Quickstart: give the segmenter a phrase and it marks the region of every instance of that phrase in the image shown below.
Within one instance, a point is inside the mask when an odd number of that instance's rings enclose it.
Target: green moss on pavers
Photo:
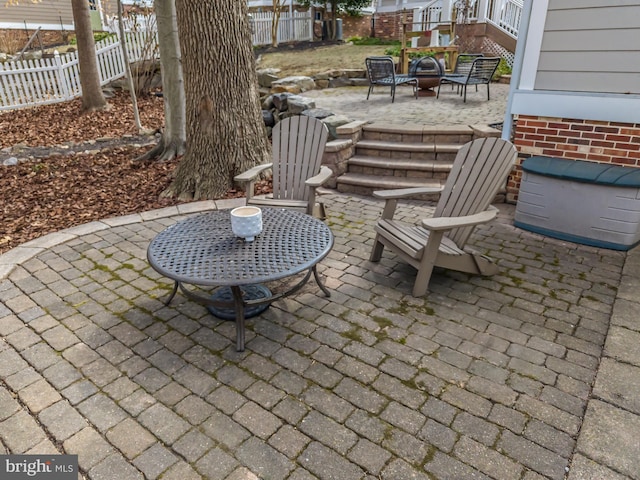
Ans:
[[[428,306],[426,301],[421,305],[411,304],[405,300],[398,301],[398,306],[387,310],[390,314],[391,313],[402,315],[406,315],[410,310],[427,315],[431,316],[435,315],[435,311],[432,307]]]
[[[340,335],[351,340],[352,340],[360,342],[362,341],[361,335],[360,337],[359,329],[355,328],[348,331],[342,332],[341,331]]]

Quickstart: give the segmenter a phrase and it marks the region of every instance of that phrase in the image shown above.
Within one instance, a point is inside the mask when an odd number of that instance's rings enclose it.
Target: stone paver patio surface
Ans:
[[[246,352],[236,353],[234,323],[217,319],[179,294],[168,307],[162,304],[173,284],[150,268],[146,260],[147,244],[159,231],[200,209],[232,207],[235,202],[208,202],[93,223],[33,241],[0,257],[0,453],[76,453],[83,478],[120,480],[151,479],[303,480],[410,479],[640,479],[640,327],[637,322],[640,255],[560,242],[513,227],[514,205],[500,205],[499,220],[478,229],[470,242],[497,260],[501,273],[489,278],[438,270],[432,278],[430,293],[421,299],[410,296],[414,271],[387,251],[378,265],[368,262],[373,236],[372,226],[383,208],[378,200],[329,192],[324,195],[336,247],[318,267],[333,295],[325,299],[313,281],[292,297],[279,301],[259,316],[247,321]],[[399,213],[408,218],[420,217],[424,204],[406,202]]]

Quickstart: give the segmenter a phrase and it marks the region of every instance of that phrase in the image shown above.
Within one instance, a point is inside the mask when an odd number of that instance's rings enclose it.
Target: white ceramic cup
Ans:
[[[243,206],[232,209],[231,212],[231,224],[233,233],[248,242],[253,241],[257,235],[261,233],[262,229],[262,212],[259,207],[251,206]]]

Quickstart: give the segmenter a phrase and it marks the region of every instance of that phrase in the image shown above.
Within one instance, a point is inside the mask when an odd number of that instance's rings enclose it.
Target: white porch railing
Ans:
[[[516,39],[517,37],[523,10],[523,0],[493,0],[488,2],[485,17],[487,22],[493,24]]]
[[[468,4],[469,10],[466,14],[466,19],[458,18],[458,21],[468,20],[481,23],[486,22],[490,23],[516,39],[522,15],[523,5],[523,0],[470,0]],[[427,2],[424,6],[414,10],[414,30],[430,30],[438,24],[449,22],[452,17],[456,2],[455,0],[434,0]]]

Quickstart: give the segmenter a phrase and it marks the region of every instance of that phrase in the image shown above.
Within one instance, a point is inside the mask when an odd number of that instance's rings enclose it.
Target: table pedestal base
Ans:
[[[236,320],[236,310],[233,305],[234,299],[233,290],[229,287],[222,287],[215,291],[211,297],[212,301],[219,304],[227,303],[231,306],[227,308],[208,304],[207,309],[210,313],[218,318],[225,320]],[[242,297],[245,302],[253,300],[260,300],[272,297],[272,293],[268,288],[263,285],[248,285],[240,287],[242,293]],[[250,318],[259,315],[269,307],[270,303],[262,304],[250,304],[244,307],[244,318]]]

